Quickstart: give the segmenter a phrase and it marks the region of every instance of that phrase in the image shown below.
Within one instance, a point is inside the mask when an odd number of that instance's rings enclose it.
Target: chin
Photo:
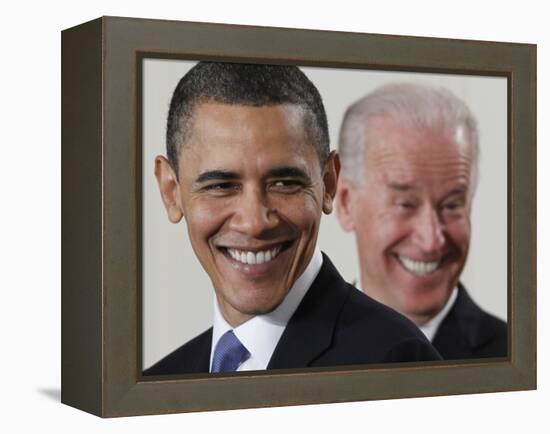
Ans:
[[[255,317],[255,316],[268,314],[274,310],[276,309],[277,305],[270,305],[266,306],[257,306],[251,307],[245,306],[237,309],[243,315],[245,315],[251,317]]]
[[[263,300],[259,303],[258,300],[252,300],[245,302],[236,303],[233,307],[240,312],[246,315],[254,316],[259,315],[267,314],[271,312],[277,308],[281,303],[284,299],[284,296],[280,299],[272,300]]]

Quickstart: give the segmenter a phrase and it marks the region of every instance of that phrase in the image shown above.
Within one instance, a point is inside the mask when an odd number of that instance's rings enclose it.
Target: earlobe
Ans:
[[[162,156],[157,156],[155,159],[155,167],[154,171],[157,181],[161,197],[167,212],[168,219],[173,223],[177,223],[184,217],[179,194],[179,183],[177,177],[168,160]]]
[[[339,157],[336,151],[332,151],[329,155],[326,161],[323,178],[324,186],[323,209],[324,214],[330,214],[333,209],[333,202],[335,197],[338,180],[338,176],[340,171],[340,162]]]
[[[338,187],[335,200],[337,217],[343,230],[347,232],[354,230],[353,209],[352,193],[350,185],[341,177],[338,182]]]

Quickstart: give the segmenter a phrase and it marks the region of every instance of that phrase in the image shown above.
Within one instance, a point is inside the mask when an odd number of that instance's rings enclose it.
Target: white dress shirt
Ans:
[[[441,323],[449,311],[452,307],[457,297],[459,288],[455,287],[452,292],[447,302],[443,308],[434,317],[424,324],[418,327],[424,334],[431,343]]]
[[[238,367],[236,371],[255,370],[265,370],[280,338],[286,326],[319,272],[323,261],[321,252],[316,248],[309,263],[304,271],[296,281],[281,304],[274,310],[269,313],[255,316],[233,329],[234,333],[250,354],[249,358]],[[219,309],[216,296],[214,302],[213,329],[210,359],[210,371],[211,371],[213,355],[217,344],[222,335],[233,328],[225,320]]]

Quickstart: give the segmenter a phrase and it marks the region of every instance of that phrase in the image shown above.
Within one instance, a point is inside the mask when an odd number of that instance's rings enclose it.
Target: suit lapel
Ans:
[[[442,356],[445,359],[466,358],[471,357],[472,349],[466,337],[458,324],[457,318],[450,312],[441,324],[434,338],[432,343]]]
[[[349,295],[349,288],[326,255],[323,254],[323,264],[317,276],[294,314],[289,321],[275,349],[267,369],[277,369],[303,367],[310,366],[314,360],[331,346],[335,326],[342,307]]]
[[[202,373],[206,372],[207,374],[210,370],[210,357],[212,337],[212,328],[210,328],[208,333],[203,342],[201,342],[202,347],[202,351],[200,353],[200,357],[197,357],[197,363],[195,369],[197,370],[194,372]]]
[[[463,286],[458,283],[459,293],[454,305],[446,317],[441,324],[433,340],[433,344],[440,352],[445,359],[450,358],[472,356],[474,349],[478,343],[479,337],[475,334],[478,328],[480,317],[479,313],[475,305],[466,292]]]

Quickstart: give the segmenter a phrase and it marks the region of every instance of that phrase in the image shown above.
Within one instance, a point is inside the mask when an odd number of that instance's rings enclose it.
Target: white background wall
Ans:
[[[226,434],[254,429],[263,433],[356,431],[361,432],[469,433],[473,432],[528,433],[547,432],[549,391],[548,356],[550,302],[547,294],[550,276],[548,267],[550,236],[546,222],[550,220],[550,204],[547,191],[550,156],[543,143],[548,142],[548,89],[550,37],[543,3],[530,0],[519,2],[483,2],[464,0],[457,4],[435,1],[393,1],[370,3],[341,0],[326,5],[316,2],[280,1],[276,3],[239,1],[223,2],[173,2],[158,0],[140,6],[130,1],[97,0],[89,3],[57,4],[53,2],[22,1],[3,5],[1,33],[2,43],[2,66],[0,70],[0,106],[2,110],[2,149],[0,233],[2,307],[0,317],[2,355],[0,359],[2,412],[0,432],[142,433],[223,429]],[[539,391],[278,408],[102,420],[60,404],[60,30],[101,15],[112,15],[378,33],[538,43],[539,203],[538,258],[538,339]]]
[[[344,113],[349,105],[378,87],[389,82],[415,82],[448,89],[467,104],[478,122],[480,141],[479,179],[472,214],[472,238],[467,264],[460,278],[469,293],[484,309],[506,320],[507,312],[507,79],[502,77],[473,76],[309,67],[301,68],[317,87],[323,99],[328,119],[331,149],[337,149],[339,130]],[[187,236],[187,228],[184,222],[174,225],[168,221],[153,172],[155,155],[165,154],[166,119],[170,100],[178,81],[197,62],[165,59],[145,59],[143,67],[143,137],[142,171],[143,261],[144,327],[143,366],[147,367],[212,325],[212,308],[213,292],[210,281],[194,254]],[[318,242],[319,248],[327,254],[347,281],[356,281],[360,276],[357,252],[354,234],[342,230],[334,213],[322,216]]]

